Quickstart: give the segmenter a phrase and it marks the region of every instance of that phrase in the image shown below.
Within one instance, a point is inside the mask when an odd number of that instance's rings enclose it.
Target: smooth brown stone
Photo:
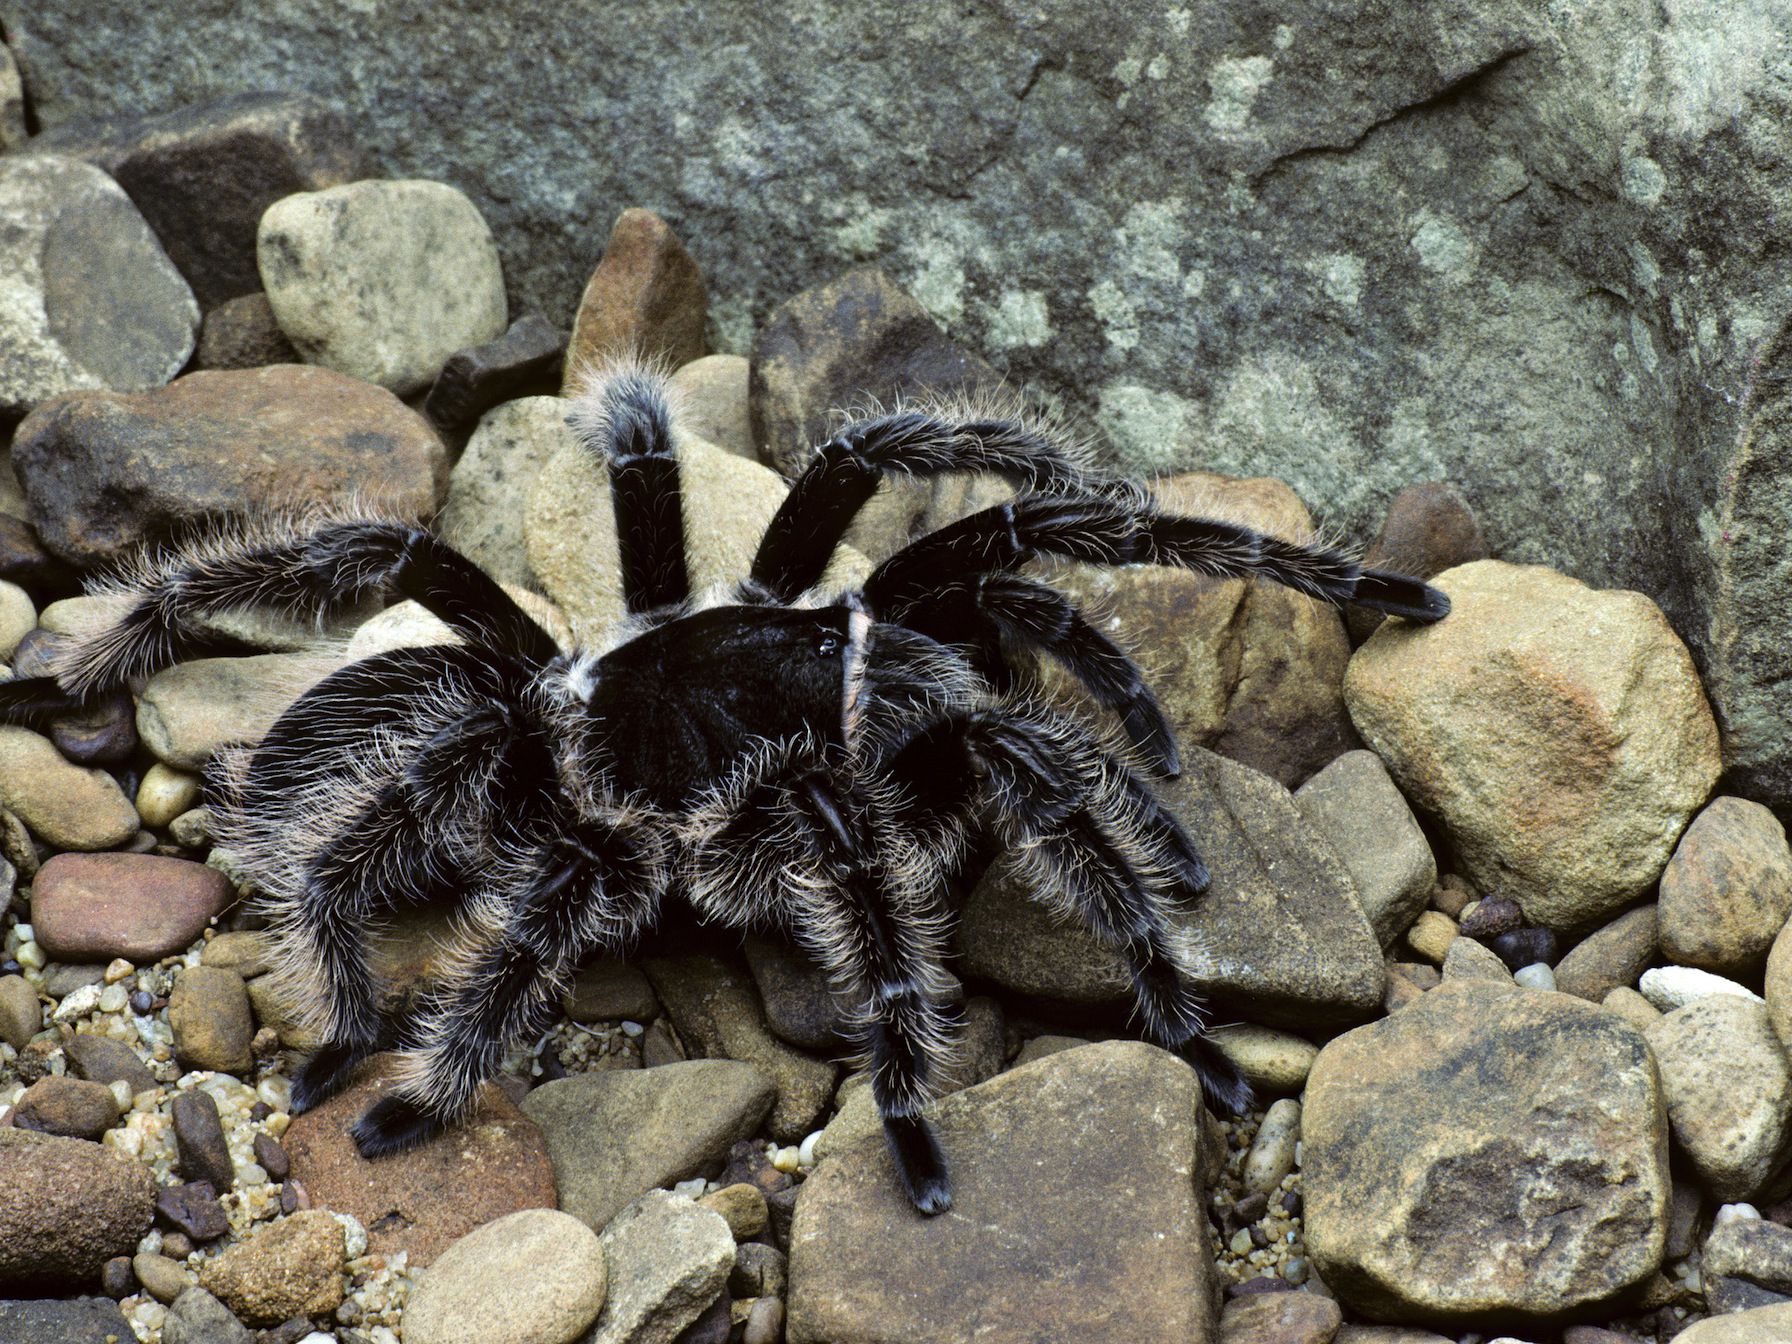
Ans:
[[[667,223],[649,210],[632,207],[621,212],[612,229],[603,258],[591,276],[581,298],[565,362],[564,391],[573,395],[584,371],[610,357],[631,354],[663,359],[674,368],[704,355],[707,296],[701,271]]]
[[[42,866],[33,888],[32,915],[37,939],[51,957],[68,962],[106,962],[117,956],[145,966],[188,947],[236,895],[225,875],[200,863],[154,855],[112,853],[55,855]]]

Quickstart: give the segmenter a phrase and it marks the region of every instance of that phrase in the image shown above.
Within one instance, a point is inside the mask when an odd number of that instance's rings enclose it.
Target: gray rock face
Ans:
[[[125,192],[101,171],[71,158],[9,157],[0,163],[0,274],[7,278],[0,300],[0,411],[23,415],[48,398],[65,392],[106,388],[130,392],[162,386],[178,372],[192,352],[200,315],[194,296]]]
[[[622,1211],[603,1232],[601,1242],[610,1287],[600,1316],[581,1344],[669,1344],[721,1294],[735,1259],[734,1240],[722,1216],[665,1191],[652,1191]]]

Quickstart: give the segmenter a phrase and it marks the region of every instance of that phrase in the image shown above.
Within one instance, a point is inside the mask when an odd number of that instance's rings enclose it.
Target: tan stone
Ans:
[[[1608,992],[1601,1001],[1603,1007],[1627,1019],[1640,1030],[1646,1031],[1664,1015],[1640,993],[1627,987],[1618,987]]]
[[[125,1159],[89,1140],[58,1137],[10,1127],[0,1129],[0,1247],[0,1293],[37,1296],[52,1288],[77,1289],[93,1283],[106,1259],[133,1252],[138,1239],[150,1229],[157,1183],[146,1165]]]
[[[758,461],[752,433],[749,398],[749,359],[739,355],[715,354],[698,358],[680,367],[669,380],[679,425],[686,432],[742,457]]]
[[[1653,903],[1625,913],[1588,936],[1566,954],[1555,967],[1556,987],[1561,991],[1598,1003],[1614,988],[1633,986],[1658,953],[1657,908]]]
[[[441,1254],[412,1291],[405,1308],[405,1337],[409,1344],[569,1344],[597,1317],[606,1297],[607,1274],[599,1236],[574,1217],[552,1210],[527,1208],[494,1220],[463,1236]]]
[[[250,1004],[242,977],[234,970],[202,965],[184,969],[176,978],[169,997],[168,1011],[177,1057],[185,1068],[217,1070],[245,1077],[252,1065],[251,1044],[254,1028]]]
[[[1673,1337],[1673,1344],[1792,1344],[1792,1303],[1772,1305],[1708,1318],[1695,1323]]]
[[[342,1224],[322,1208],[300,1211],[255,1229],[247,1238],[200,1266],[200,1285],[224,1303],[239,1319],[253,1326],[273,1326],[297,1316],[321,1316],[332,1312],[344,1301],[345,1236]]]
[[[1331,1344],[1341,1323],[1342,1314],[1337,1302],[1309,1292],[1269,1292],[1237,1297],[1227,1302],[1219,1323],[1220,1344]]]
[[[1445,960],[1454,941],[1458,936],[1458,924],[1436,911],[1424,909],[1406,933],[1405,942],[1410,951],[1433,964],[1440,965]]]
[[[537,396],[515,399],[493,408],[480,419],[450,477],[448,495],[436,527],[443,540],[470,558],[500,582],[522,584],[534,582],[526,551],[524,519],[532,489],[549,459],[558,451],[577,452],[576,441],[565,421],[572,404],[564,398]]]
[[[1792,911],[1792,855],[1783,825],[1765,806],[1739,797],[1721,796],[1709,803],[1689,824],[1660,877],[1660,946],[1667,960],[1742,978],[1759,968]]]
[[[168,667],[150,679],[139,700],[136,725],[144,743],[163,763],[185,770],[202,770],[221,746],[257,743],[292,701],[344,664],[345,659],[335,654],[274,654],[197,660]]]
[[[83,768],[69,763],[46,737],[23,727],[0,726],[0,806],[18,816],[33,833],[57,849],[91,851],[113,848],[126,842],[139,829],[137,812],[111,775],[103,770]]]
[[[570,396],[586,370],[608,357],[635,354],[661,359],[674,369],[704,355],[707,295],[701,271],[667,223],[649,210],[629,207],[619,215],[611,231],[603,257],[590,278],[581,297],[566,358],[564,391]]]
[[[1441,969],[1442,979],[1446,981],[1466,979],[1474,979],[1509,985],[1514,982],[1512,973],[1498,955],[1476,939],[1458,935],[1449,941]]]

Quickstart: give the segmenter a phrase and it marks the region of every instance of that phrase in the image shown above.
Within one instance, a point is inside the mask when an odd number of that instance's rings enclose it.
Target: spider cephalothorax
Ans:
[[[206,619],[252,603],[319,616],[377,594],[415,599],[449,625],[460,642],[382,652],[346,666],[294,701],[258,745],[227,753],[212,774],[216,831],[263,893],[294,994],[327,1044],[298,1073],[294,1105],[303,1109],[340,1088],[355,1065],[395,1036],[363,949],[368,923],[400,905],[443,898],[461,906],[465,939],[448,972],[402,1031],[403,1081],[359,1120],[353,1137],[367,1156],[401,1149],[456,1121],[511,1042],[550,1021],[573,969],[598,953],[625,951],[676,894],[714,922],[781,930],[816,957],[851,1003],[897,1169],[915,1206],[933,1214],[951,1202],[944,1158],[921,1113],[951,1032],[944,999],[951,888],[992,844],[1017,856],[1031,887],[1125,958],[1149,1036],[1189,1059],[1217,1107],[1242,1110],[1250,1089],[1210,1040],[1169,912],[1208,884],[1201,859],[1148,780],[1178,770],[1175,738],[1132,661],[1057,591],[1021,571],[1033,557],[1182,566],[1217,575],[1265,576],[1321,598],[1431,622],[1448,611],[1443,595],[1412,578],[1365,569],[1338,550],[1293,545],[1227,522],[1161,514],[1139,490],[1086,471],[1055,434],[1021,417],[911,407],[852,421],[820,448],[770,523],[744,582],[716,599],[690,593],[670,412],[655,376],[622,366],[577,401],[572,422],[611,484],[628,619],[607,651],[564,650],[492,579],[422,528],[393,519],[322,512],[243,526],[148,558],[107,585],[107,620],[62,650],[52,676],[7,684],[0,708],[13,721],[36,721],[178,659],[221,648]],[[816,587],[853,517],[887,473],[995,472],[1017,495],[918,539],[877,565],[861,589],[825,596]],[[1075,716],[1026,692],[1028,670],[1045,656],[1079,680],[1099,714]]]

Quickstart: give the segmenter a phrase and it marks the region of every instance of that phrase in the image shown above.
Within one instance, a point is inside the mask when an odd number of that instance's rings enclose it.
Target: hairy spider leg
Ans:
[[[819,448],[765,530],[752,565],[750,586],[771,600],[786,603],[817,584],[850,524],[887,474],[899,472],[916,477],[954,471],[975,471],[998,475],[1025,489],[1080,493],[1093,488],[1093,481],[1050,433],[1019,419],[992,417],[955,417],[942,410],[911,408],[851,421]]]
[[[897,616],[950,582],[975,574],[1012,571],[1034,556],[1047,555],[1098,564],[1147,563],[1176,566],[1219,577],[1262,577],[1335,604],[1354,603],[1421,622],[1439,621],[1450,610],[1447,595],[1417,579],[1378,570],[1364,570],[1351,556],[1335,549],[1289,543],[1229,522],[1159,513],[1150,508],[1110,499],[1027,496],[974,514],[913,543],[877,566],[867,581],[864,593],[873,610]]]
[[[638,364],[623,363],[602,371],[576,399],[568,420],[588,453],[606,463],[616,526],[624,601],[629,613],[665,612],[678,607],[691,596],[686,558],[679,468],[672,441],[672,418],[663,378]]]

